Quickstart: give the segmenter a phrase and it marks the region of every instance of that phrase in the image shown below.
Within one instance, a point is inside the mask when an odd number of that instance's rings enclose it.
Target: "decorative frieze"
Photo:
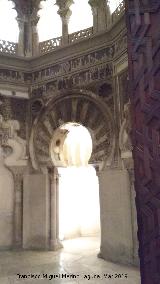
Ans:
[[[97,73],[93,79],[99,79],[96,77],[103,77],[101,71],[95,71],[97,70],[103,69],[101,65],[106,65],[109,70],[112,63],[110,63],[115,57],[120,55],[124,51],[126,51],[127,43],[126,36],[123,32],[116,41],[108,46],[77,57],[69,60],[68,61],[64,61],[58,64],[54,64],[38,71],[31,72],[27,72],[11,70],[6,69],[2,68],[0,70],[0,80],[6,82],[20,83],[26,86],[32,86],[34,90],[37,83],[42,83],[47,80],[51,81],[55,80],[56,85],[60,86],[67,84],[62,82],[64,78],[68,81],[69,77],[71,82],[73,77],[73,83],[70,83],[70,85],[76,84],[78,86],[82,84],[79,81],[82,79],[77,79],[78,77],[88,81],[92,81],[93,74]],[[46,52],[46,48],[50,50],[52,47],[49,42],[45,44],[49,47],[41,46],[43,52]],[[85,70],[83,76],[81,70]],[[88,77],[90,79],[84,79],[84,77]],[[81,72],[78,76],[77,72]],[[60,89],[64,87],[56,87]],[[68,75],[66,79],[66,74]],[[76,72],[76,74],[72,74]]]
[[[11,82],[16,82],[14,81],[24,83],[25,81],[25,76],[24,72],[11,70],[5,69],[0,69],[0,80],[5,81],[5,80]]]
[[[49,93],[53,87],[54,91],[58,90],[69,89],[73,87],[81,87],[86,85],[97,81],[106,80],[106,78],[111,77],[112,73],[112,64],[101,64],[103,65],[96,66],[89,69],[75,74],[71,74],[67,76],[65,75],[50,82],[45,85],[40,86],[36,86],[36,84],[32,89],[32,96],[39,96],[49,91]]]
[[[89,67],[93,69],[95,68],[101,68],[100,64],[107,62],[112,60],[114,55],[114,46],[109,46],[97,51],[96,51],[77,57],[68,61],[65,61],[59,64],[56,64],[52,66],[42,70],[38,71],[32,73],[32,83],[35,83],[50,79],[57,77],[61,77],[69,73],[71,73],[77,71],[84,70],[84,68],[88,68]],[[92,72],[93,74],[93,70],[92,69]]]

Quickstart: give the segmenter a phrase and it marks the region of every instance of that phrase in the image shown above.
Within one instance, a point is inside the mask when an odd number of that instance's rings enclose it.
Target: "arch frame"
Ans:
[[[68,89],[57,93],[58,92],[54,93],[47,97],[45,97],[44,103],[41,108],[41,109],[35,118],[32,126],[30,138],[29,143],[29,148],[30,156],[33,168],[39,171],[43,171],[43,167],[55,167],[50,161],[42,166],[37,157],[36,152],[36,142],[35,136],[37,135],[40,128],[40,124],[44,118],[51,114],[50,113],[54,111],[58,104],[62,104],[68,100],[74,101],[72,100],[86,100],[90,105],[89,111],[91,112],[91,107],[93,106],[101,116],[101,121],[106,128],[109,132],[109,138],[108,142],[109,144],[107,148],[107,154],[101,162],[94,160],[93,159],[92,164],[99,164],[99,169],[103,169],[108,166],[111,166],[115,150],[115,140],[114,123],[114,119],[110,109],[108,105],[103,103],[102,99],[97,96],[96,94],[91,91],[86,90],[82,89]],[[57,126],[54,130],[63,125],[64,123],[71,122],[79,123],[87,128],[89,131],[93,140],[95,140],[95,131],[87,125],[86,125],[81,121],[75,119],[64,121],[60,117],[56,120]],[[71,110],[73,111],[73,107]],[[53,132],[52,135],[53,137]],[[107,138],[107,133],[106,136]]]

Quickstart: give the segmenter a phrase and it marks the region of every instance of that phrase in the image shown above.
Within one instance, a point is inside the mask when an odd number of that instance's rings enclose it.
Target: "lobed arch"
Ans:
[[[78,123],[86,127],[89,131],[91,135],[93,143],[93,151],[89,163],[94,164],[98,164],[102,169],[106,164],[110,165],[113,157],[115,145],[114,124],[112,115],[108,106],[103,104],[102,100],[98,97],[93,92],[84,90],[74,89],[61,92],[60,94],[54,95],[46,101],[34,121],[31,132],[29,147],[32,164],[35,170],[40,170],[46,167],[52,167],[54,166],[51,159],[50,150],[50,146],[55,130],[56,130],[65,123],[72,122]]]

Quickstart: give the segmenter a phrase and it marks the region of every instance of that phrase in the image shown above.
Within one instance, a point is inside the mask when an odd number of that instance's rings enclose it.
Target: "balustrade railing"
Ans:
[[[2,40],[0,40],[0,52],[3,53],[14,55],[18,54],[17,53],[17,50],[18,44],[13,42]]]
[[[56,37],[58,38],[54,38],[46,41],[40,42],[39,46],[39,50],[40,54],[42,54],[52,51],[58,47],[60,47],[62,44],[62,37]]]
[[[79,40],[83,39],[88,38],[93,35],[93,27],[89,27],[89,28],[75,32],[69,35],[69,43],[73,43]]]

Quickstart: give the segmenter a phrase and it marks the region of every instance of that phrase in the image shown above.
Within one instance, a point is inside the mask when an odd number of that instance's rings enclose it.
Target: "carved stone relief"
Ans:
[[[3,125],[5,125],[4,123],[8,123],[9,120],[16,120],[18,121],[20,125],[18,130],[18,134],[22,139],[26,139],[26,129],[27,121],[26,119],[27,115],[27,111],[28,101],[25,99],[21,99],[13,98],[2,96],[0,94],[0,102],[1,100],[0,109],[0,114],[3,116]]]
[[[3,117],[4,116],[0,115],[0,145],[4,147],[4,150],[9,148],[12,150],[8,152],[6,150],[6,154],[5,163],[8,167],[13,166],[23,166],[27,165],[26,146],[26,141],[20,137],[18,136],[17,132],[20,128],[20,125],[18,121],[14,120],[10,120],[4,121]]]

